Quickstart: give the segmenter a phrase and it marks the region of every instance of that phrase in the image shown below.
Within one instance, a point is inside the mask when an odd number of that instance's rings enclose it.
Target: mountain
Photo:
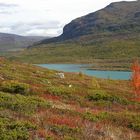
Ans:
[[[19,60],[23,62],[28,62],[37,64],[38,63],[88,63],[93,64],[93,69],[106,70],[130,70],[131,64],[135,58],[140,58],[140,1],[127,2],[123,1],[124,2],[118,2],[112,3],[106,7],[100,10],[82,17],[75,19],[65,26],[63,30],[63,34],[57,37],[49,39],[46,39],[28,48],[23,52],[11,54],[7,54],[8,58],[16,60]]]
[[[140,33],[140,1],[134,1],[130,2],[122,1],[123,2],[118,2],[112,3],[106,7],[98,11],[94,12],[82,17],[76,19],[72,21],[64,27],[63,32],[63,34],[57,37],[50,39],[46,39],[40,42],[40,44],[52,43],[56,42],[60,42],[70,40],[76,40],[77,42],[78,38],[80,42],[84,40],[89,41],[87,40],[91,41],[91,37],[94,40],[98,40],[99,37],[103,38],[113,36],[116,38],[117,37],[124,37],[124,33],[127,37],[132,35],[132,36]]]
[[[34,43],[44,39],[46,37],[36,36],[22,36],[13,34],[1,33],[0,34],[0,51],[10,51],[22,49],[28,47],[28,46],[33,44]]]

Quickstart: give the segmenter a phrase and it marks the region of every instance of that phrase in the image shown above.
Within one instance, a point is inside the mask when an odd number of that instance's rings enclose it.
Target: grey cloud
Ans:
[[[31,26],[32,28],[36,28],[45,29],[43,28],[55,29],[59,27],[60,27],[60,22],[58,21],[50,21],[46,23],[38,23],[40,22],[30,23],[29,26]]]
[[[56,30],[57,34],[60,34],[62,26],[61,25],[59,21],[47,21],[49,22],[45,22],[43,23],[39,22],[23,23],[17,23],[9,25],[1,25],[0,28],[9,28],[9,29],[11,32],[12,33],[23,35],[27,35],[25,34],[30,33],[33,35],[38,35],[37,34],[37,30],[38,32],[41,31],[47,32],[47,30]],[[36,33],[34,34],[34,30]],[[49,36],[49,33],[48,34]]]
[[[62,34],[63,31],[61,27],[57,32],[57,34]]]
[[[0,9],[0,15],[10,15],[14,14],[18,12],[18,10],[16,10],[12,9],[12,10],[9,9],[5,10],[7,9],[4,10]]]
[[[0,14],[7,14],[7,15],[11,14],[11,12],[5,11],[0,11]]]
[[[17,9],[15,8],[20,7],[18,5],[14,4],[12,4],[0,3],[0,14],[6,15],[10,15],[17,12]]]
[[[0,8],[4,8],[13,7],[18,7],[18,5],[14,4],[1,3],[0,4]]]
[[[58,21],[48,21],[50,22],[45,22],[43,23],[39,22],[25,23],[17,23],[11,26],[12,30],[23,30],[24,31],[32,29],[56,29],[61,27],[60,22]]]

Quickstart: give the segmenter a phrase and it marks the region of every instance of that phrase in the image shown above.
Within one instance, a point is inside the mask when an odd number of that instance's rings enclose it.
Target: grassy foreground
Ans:
[[[0,140],[29,140],[27,139],[36,140],[40,139],[47,140],[111,140],[140,140],[140,103],[134,100],[134,96],[130,81],[122,81],[99,79],[93,77],[89,77],[80,73],[64,73],[65,77],[64,80],[60,78],[57,71],[54,71],[38,67],[28,64],[24,64],[7,60],[3,58],[0,58]]]

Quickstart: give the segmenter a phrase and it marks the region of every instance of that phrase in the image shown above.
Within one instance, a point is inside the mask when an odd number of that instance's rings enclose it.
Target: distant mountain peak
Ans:
[[[34,43],[39,41],[45,39],[45,37],[42,37],[38,36],[40,37],[34,36],[36,37],[32,36],[23,36],[14,34],[4,33],[0,33],[0,51],[9,51],[18,50],[28,47],[28,46],[33,44]]]

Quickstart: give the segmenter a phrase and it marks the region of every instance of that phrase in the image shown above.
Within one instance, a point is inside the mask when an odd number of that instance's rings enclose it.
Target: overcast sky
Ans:
[[[62,30],[65,24],[69,23],[72,20],[76,18],[87,14],[98,10],[106,6],[112,2],[119,1],[121,0],[0,0],[0,32],[11,33],[23,35],[29,35],[50,36],[56,36],[62,33]],[[130,1],[132,0],[128,0],[126,1]]]

